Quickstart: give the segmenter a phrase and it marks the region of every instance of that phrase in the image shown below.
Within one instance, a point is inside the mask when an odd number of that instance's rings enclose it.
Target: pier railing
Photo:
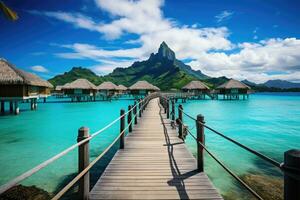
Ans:
[[[61,190],[51,199],[56,200],[61,198],[64,194],[78,182],[79,182],[79,187],[78,191],[79,199],[88,199],[89,189],[90,189],[89,172],[92,167],[111,149],[111,147],[115,145],[117,141],[120,141],[120,149],[123,149],[125,145],[125,135],[126,131],[131,132],[133,128],[133,124],[138,124],[138,117],[142,117],[142,114],[150,100],[159,96],[159,93],[151,93],[144,98],[135,101],[133,105],[129,105],[127,113],[123,108],[120,112],[120,116],[111,122],[101,129],[97,131],[92,134],[89,133],[89,128],[85,127],[79,128],[78,132],[77,143],[71,146],[54,156],[40,164],[17,177],[5,184],[0,187],[0,194],[19,184],[24,180],[36,173],[47,166],[70,152],[78,147],[78,174]],[[89,142],[94,138],[118,122],[120,122],[120,131],[118,135],[108,147],[90,163],[89,159]],[[126,127],[125,119],[127,116],[127,125]]]
[[[252,194],[258,199],[264,199],[237,175],[231,170],[217,157],[209,150],[205,144],[205,128],[220,136],[241,148],[245,150],[267,162],[278,169],[283,172],[284,176],[284,200],[296,200],[300,199],[300,149],[294,149],[284,152],[284,162],[280,163],[269,157],[235,140],[216,130],[205,124],[204,118],[205,117],[199,114],[196,118],[185,112],[181,103],[178,107],[178,116],[176,119],[175,108],[175,101],[171,97],[167,97],[163,95],[160,95],[160,102],[163,107],[168,119],[171,117],[173,126],[178,129],[178,137],[184,140],[187,135],[189,135],[196,141],[197,145],[197,166],[199,171],[202,172],[204,171],[204,151],[206,151],[210,157],[214,159],[219,165]],[[188,127],[184,124],[183,115],[184,115],[194,121],[196,126],[196,136],[190,131]]]

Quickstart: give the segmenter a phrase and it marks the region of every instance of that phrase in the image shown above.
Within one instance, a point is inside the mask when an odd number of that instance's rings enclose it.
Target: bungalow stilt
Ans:
[[[10,113],[19,113],[18,101],[23,102],[31,99],[31,105],[30,103],[32,109],[37,107],[37,103],[36,98],[47,98],[50,94],[50,90],[53,86],[47,81],[43,80],[34,74],[29,73],[17,68],[4,59],[0,59],[0,101],[4,103],[5,102],[9,102],[9,107]],[[2,113],[4,114],[4,110]],[[15,104],[15,109],[14,107]]]
[[[223,94],[223,100],[238,100],[240,99],[240,95],[243,95],[243,100],[245,100],[245,96],[249,97],[248,96],[251,88],[247,85],[239,81],[232,79],[230,79],[230,80],[223,84],[217,87],[217,94]]]

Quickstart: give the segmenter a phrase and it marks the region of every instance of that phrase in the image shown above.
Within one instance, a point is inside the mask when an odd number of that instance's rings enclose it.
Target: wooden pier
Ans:
[[[158,97],[151,100],[143,113],[142,120],[135,126],[133,131],[126,136],[124,149],[118,150],[114,157],[90,193],[88,198],[93,200],[100,199],[213,199],[223,199],[214,187],[205,173],[197,171],[197,164],[196,160],[188,150],[184,142],[177,137],[176,129],[172,128],[170,122],[171,122],[164,113],[159,103]]]

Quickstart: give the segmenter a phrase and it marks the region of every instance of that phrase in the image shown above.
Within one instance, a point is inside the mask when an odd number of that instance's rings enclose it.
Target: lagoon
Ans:
[[[77,131],[80,126],[90,127],[91,133],[98,130],[119,116],[120,109],[132,104],[133,100],[121,100],[109,102],[85,102],[81,103],[53,102],[58,99],[51,99],[47,104],[39,103],[37,111],[30,111],[28,104],[21,104],[21,114],[17,116],[8,115],[0,116],[0,184],[4,184],[11,179],[63,150],[76,142]],[[205,116],[206,124],[248,146],[278,161],[282,162],[284,151],[300,147],[300,93],[261,93],[252,95],[249,100],[231,101],[193,100],[183,103],[184,110],[194,116],[201,114]],[[236,173],[240,175],[251,173],[260,173],[270,176],[281,177],[281,173],[259,159],[211,132],[206,130],[206,146],[214,153],[231,169]],[[77,169],[77,150],[52,164],[27,180],[23,184],[30,185],[35,184],[51,193],[55,191],[69,175],[75,173]],[[240,191],[238,185],[231,177],[206,155],[205,169],[217,188],[224,194],[229,190]],[[118,123],[91,142],[91,160],[106,148],[118,133],[119,127]],[[196,145],[191,137],[187,137],[186,143],[194,154]],[[192,131],[195,132],[195,125],[193,121],[185,117],[184,120]],[[105,167],[105,161],[102,165],[98,165],[98,171]],[[112,155],[113,151],[107,158]]]

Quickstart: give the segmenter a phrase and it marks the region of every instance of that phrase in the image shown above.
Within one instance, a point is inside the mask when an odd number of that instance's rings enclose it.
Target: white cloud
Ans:
[[[216,19],[218,23],[219,23],[226,20],[230,19],[234,13],[235,12],[231,12],[227,10],[222,11],[220,14],[219,14],[215,16]]]
[[[46,68],[42,66],[38,65],[37,65],[35,66],[30,67],[30,69],[36,72],[46,73],[50,71]]]
[[[116,67],[125,67],[130,65],[133,61],[147,58],[152,52],[156,52],[160,43],[164,41],[175,51],[178,59],[192,59],[191,64],[193,68],[201,70],[211,76],[225,76],[241,79],[247,78],[252,81],[261,82],[267,79],[280,78],[288,80],[299,80],[300,62],[300,40],[296,38],[291,38],[279,39],[273,38],[252,43],[246,42],[239,44],[233,44],[229,39],[230,31],[225,27],[200,27],[196,25],[180,25],[173,20],[166,18],[163,14],[161,8],[164,4],[164,0],[142,0],[138,1],[124,0],[95,0],[97,6],[102,10],[108,13],[111,18],[109,22],[98,22],[91,18],[78,13],[50,12],[39,12],[33,14],[42,14],[71,24],[76,27],[98,32],[106,39],[110,40],[122,38],[123,34],[133,34],[137,36],[137,39],[128,41],[125,43],[140,45],[139,47],[126,49],[110,50],[90,44],[75,43],[61,46],[70,50],[69,52],[57,53],[57,56],[70,59],[91,59],[100,63],[92,68],[99,73],[107,73]],[[234,13],[230,11],[224,11],[215,18],[220,22],[230,18]],[[258,29],[256,27],[253,32],[255,40]],[[283,72],[281,74],[271,75],[275,71]],[[233,54],[226,50],[233,50]]]
[[[293,38],[288,38],[286,39],[272,39],[260,41],[259,43],[243,43],[238,46],[242,49],[237,53],[228,54],[222,53],[209,53],[205,52],[199,55],[198,58],[190,63],[195,68],[199,68],[201,65],[201,69],[206,73],[213,76],[221,76],[223,75],[240,79],[248,79],[257,82],[262,82],[268,79],[276,79],[280,78],[295,81],[300,81],[299,70],[300,72],[300,56],[298,52],[300,51],[300,40]],[[283,73],[281,74],[271,75],[274,71]]]

